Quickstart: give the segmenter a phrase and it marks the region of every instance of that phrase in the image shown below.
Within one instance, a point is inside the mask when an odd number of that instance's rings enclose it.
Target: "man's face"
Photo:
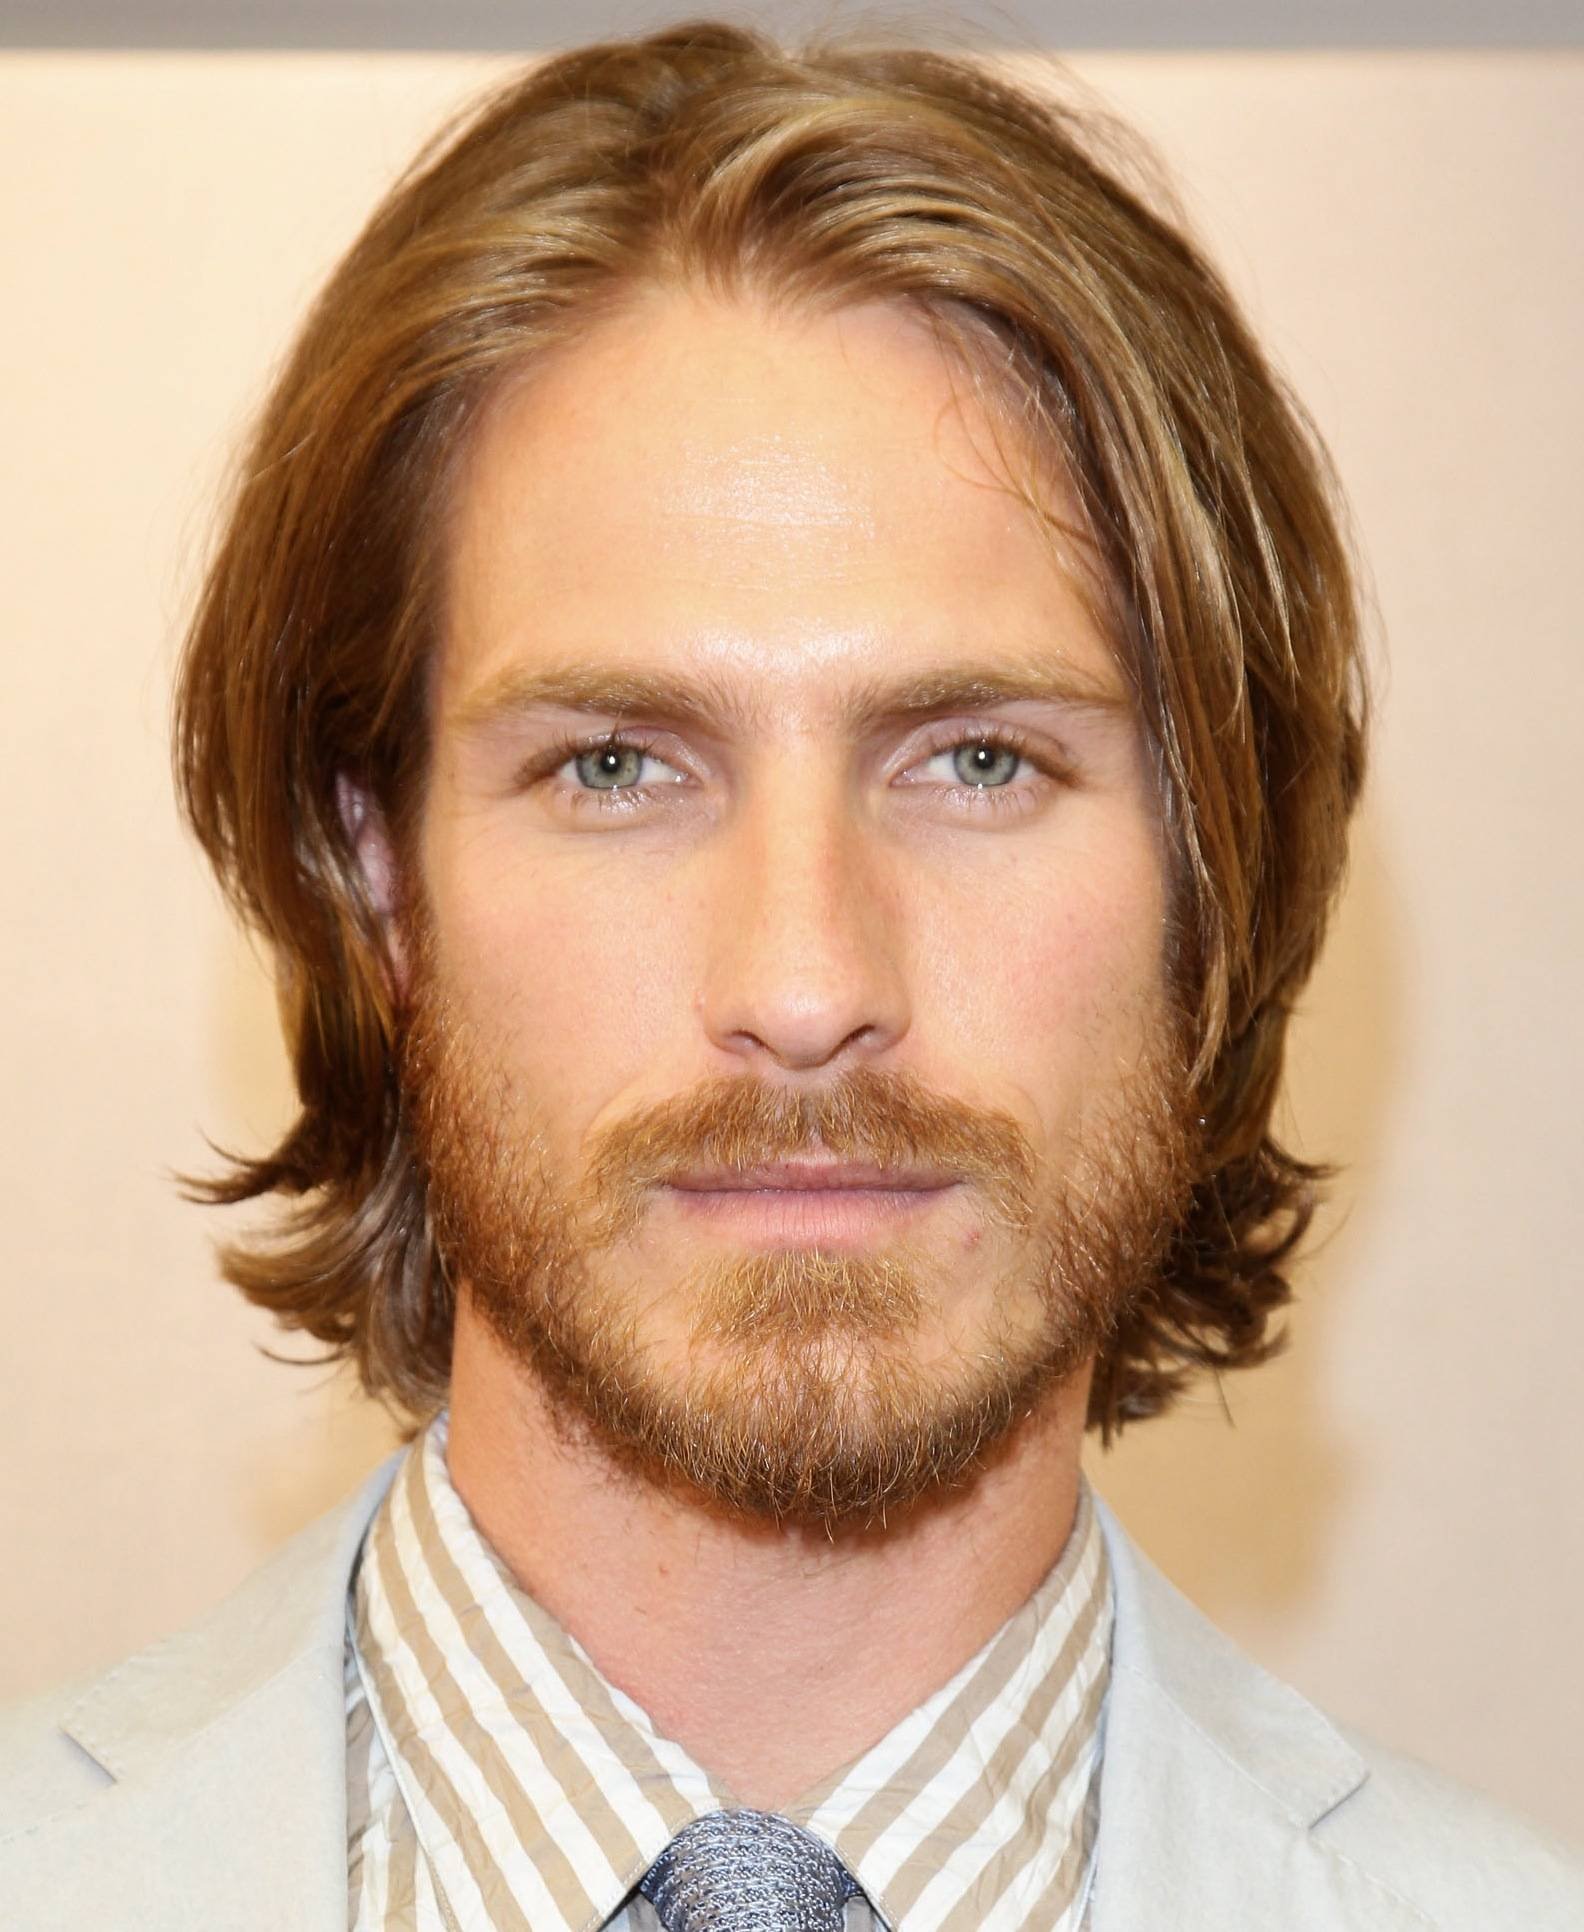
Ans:
[[[1165,894],[1159,812],[1121,672],[1059,547],[1003,479],[994,429],[919,318],[886,304],[794,319],[757,303],[654,292],[496,398],[481,424],[457,501],[445,632],[433,679],[433,757],[403,929],[411,1025],[403,1069],[465,1320],[479,1318],[607,1448],[744,1510],[830,1522],[875,1511],[962,1476],[1061,1380],[1081,1381],[1109,1320],[1148,1270],[1180,1194],[1180,1103],[1163,974]]]

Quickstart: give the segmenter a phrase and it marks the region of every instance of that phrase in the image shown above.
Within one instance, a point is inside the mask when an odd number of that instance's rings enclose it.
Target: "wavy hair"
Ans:
[[[923,310],[1072,482],[1105,567],[1107,615],[1155,759],[1173,865],[1172,978],[1190,1044],[1200,1154],[1192,1196],[1157,1281],[1131,1308],[1097,1364],[1088,1421],[1105,1435],[1165,1409],[1197,1370],[1251,1365],[1280,1345],[1272,1326],[1321,1176],[1271,1135],[1288,1015],[1316,956],[1344,861],[1346,825],[1361,783],[1366,709],[1356,592],[1328,460],[1211,266],[1125,162],[1102,159],[1116,132],[963,56],[835,43],[788,52],[752,32],[705,21],[548,59],[485,100],[423,151],[374,214],[317,299],[258,419],[192,621],[176,696],[175,768],[182,807],[235,907],[272,947],[300,1108],[280,1146],[194,1188],[211,1202],[288,1197],[270,1232],[222,1248],[223,1271],[251,1300],[354,1360],[366,1389],[416,1418],[445,1399],[454,1308],[401,1104],[389,962],[337,795],[348,775],[369,789],[401,842],[421,806],[426,750],[424,670],[435,636],[443,507],[475,416],[501,376],[568,342],[638,286],[687,282],[822,304],[888,299]]]

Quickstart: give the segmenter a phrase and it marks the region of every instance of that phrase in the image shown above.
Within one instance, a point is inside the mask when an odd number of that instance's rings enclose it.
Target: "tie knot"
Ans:
[[[666,1932],[840,1932],[846,1900],[859,1888],[836,1854],[813,1834],[777,1814],[737,1808],[714,1813],[694,1821],[679,1831],[640,1882],[639,1889],[652,1902]]]

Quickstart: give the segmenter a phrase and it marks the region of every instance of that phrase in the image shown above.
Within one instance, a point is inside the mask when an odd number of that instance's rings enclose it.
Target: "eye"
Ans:
[[[1003,739],[983,738],[964,741],[935,755],[947,761],[954,782],[971,787],[999,788],[1011,783],[1024,759],[1018,747]]]
[[[977,730],[965,730],[959,725],[924,757],[920,770],[942,764],[946,798],[970,811],[1030,811],[1044,800],[1052,786],[1067,779],[1059,759],[1010,726],[982,726]],[[1025,765],[1038,775],[1032,782],[1018,782],[1018,768]]]
[[[576,750],[563,767],[584,790],[608,793],[638,789],[645,783],[664,782],[663,773],[673,781],[679,775],[644,744],[628,740],[611,738]]]
[[[1022,734],[1005,727],[964,731],[960,725],[954,733],[938,735],[934,749],[925,748],[901,782],[952,802],[959,810],[1033,809],[1062,777],[1062,767],[1047,750],[1027,743]],[[680,796],[690,785],[686,770],[658,752],[655,740],[612,732],[593,740],[567,741],[552,747],[520,775],[524,786],[547,781],[561,809],[577,813],[644,812]]]
[[[548,781],[557,801],[569,811],[637,811],[654,794],[684,781],[672,763],[655,752],[657,741],[618,732],[607,732],[598,738],[563,738],[520,774],[520,785]],[[673,775],[658,782],[646,782],[645,767],[656,767]]]

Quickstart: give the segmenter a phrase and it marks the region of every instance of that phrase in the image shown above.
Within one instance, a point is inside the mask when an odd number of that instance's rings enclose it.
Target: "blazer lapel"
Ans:
[[[394,1457],[345,1505],[305,1531],[203,1623],[126,1661],[98,1680],[68,1709],[61,1726],[114,1780],[106,1789],[5,1846],[7,1906],[31,1932],[74,1932],[93,1924],[134,1932],[343,1932],[347,1921],[346,1759],[343,1654],[346,1591],[365,1527],[395,1471]]]
[[[1364,1783],[1368,1767],[1314,1707],[1238,1651],[1143,1558],[1102,1503],[1099,1510],[1115,1578],[1117,1616],[1102,1768],[1093,1932],[1224,1932],[1228,1926],[1278,1927],[1287,1932],[1425,1932],[1432,1922],[1394,1891],[1315,1837],[1311,1827]]]

